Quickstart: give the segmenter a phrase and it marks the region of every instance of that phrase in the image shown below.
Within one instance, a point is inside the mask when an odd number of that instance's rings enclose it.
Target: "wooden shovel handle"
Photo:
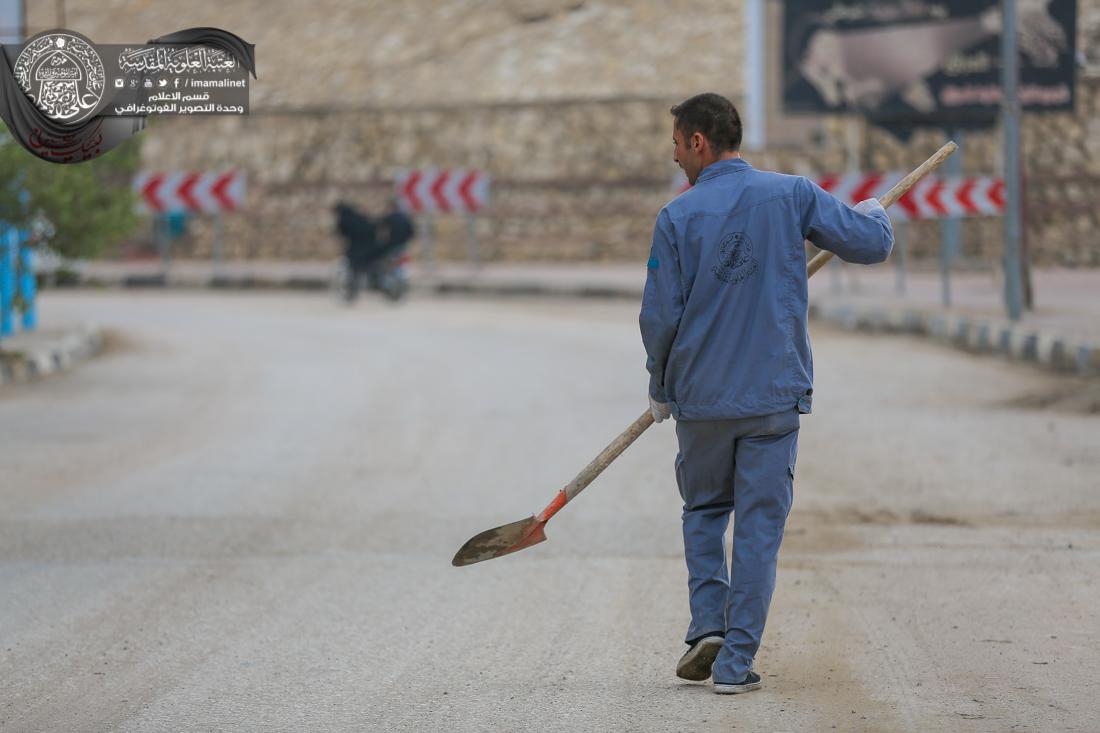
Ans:
[[[631,425],[616,438],[572,480],[563,490],[566,502],[571,500],[585,488],[612,462],[644,432],[655,421],[649,409],[637,418]]]
[[[950,140],[934,154],[916,169],[911,172],[888,191],[880,200],[883,207],[887,208],[903,196],[919,181],[926,175],[939,167],[957,148],[957,144]],[[812,259],[807,268],[807,277],[812,276],[835,256],[832,252],[822,251]]]
[[[546,521],[562,507],[580,493],[654,422],[651,412],[647,410],[616,438],[569,483],[539,516],[540,521]],[[894,186],[880,201],[884,208],[893,204],[926,175],[940,166],[958,147],[955,143],[949,141],[936,153]],[[807,269],[809,278],[818,270],[834,255],[830,252],[823,251],[810,262]]]

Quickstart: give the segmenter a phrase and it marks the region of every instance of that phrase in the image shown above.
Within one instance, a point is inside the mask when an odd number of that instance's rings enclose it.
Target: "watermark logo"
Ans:
[[[103,61],[93,44],[78,34],[67,31],[40,34],[29,41],[18,56],[13,71],[18,84],[40,110],[49,118],[62,123],[76,124],[96,114],[103,98],[106,81],[106,73]]]
[[[12,135],[28,152],[54,163],[78,163],[104,154],[144,128],[147,116],[155,115],[248,115],[249,75],[256,76],[254,45],[229,32],[217,28],[201,27],[182,30],[139,44],[95,44],[80,34],[64,28],[43,31],[15,49],[0,46],[0,117]]]

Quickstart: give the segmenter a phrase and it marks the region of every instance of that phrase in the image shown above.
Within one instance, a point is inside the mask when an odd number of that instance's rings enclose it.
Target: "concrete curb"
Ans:
[[[841,303],[810,303],[810,317],[833,323],[848,330],[904,333],[925,336],[941,343],[974,353],[998,355],[1009,360],[1033,364],[1052,371],[1090,376],[1100,376],[1100,345],[1079,340],[998,319],[876,306],[857,306]]]
[[[1002,320],[906,308],[833,302],[810,302],[810,316],[836,324],[848,330],[901,333],[923,336],[947,345],[979,354],[995,354],[1014,361],[1034,364],[1053,371],[1086,375],[1100,375],[1100,343],[1090,343]],[[643,286],[602,282],[597,277],[578,282],[560,278],[493,277],[467,273],[450,276],[422,272],[413,276],[412,285],[415,292],[445,295],[476,295],[494,297],[557,297],[641,300]],[[283,277],[257,274],[209,275],[174,273],[168,276],[131,274],[115,279],[82,278],[80,285],[131,288],[177,288],[261,290],[323,290],[331,287],[328,276],[300,273]]]
[[[480,295],[498,297],[577,297],[641,299],[642,287],[593,282],[585,283],[548,282],[537,280],[487,278],[465,275],[446,277],[424,274],[412,278],[413,291],[446,295]],[[330,278],[306,274],[278,277],[259,275],[224,275],[193,277],[178,275],[129,275],[114,279],[95,277],[83,277],[74,287],[141,289],[281,290],[322,291],[331,288]]]
[[[1100,345],[1063,337],[1053,333],[996,319],[912,309],[811,303],[809,316],[836,323],[849,330],[900,333],[927,337],[953,347],[979,354],[995,354],[1014,361],[1029,363],[1057,372],[1100,377]],[[441,294],[457,293],[502,296],[532,295],[547,296],[619,298],[641,301],[642,291],[639,287],[519,282],[497,283],[470,278],[419,283],[420,287]]]
[[[496,282],[471,279],[426,279],[414,283],[414,287],[421,291],[445,295],[480,295],[502,297],[514,296],[527,297],[566,297],[640,300],[642,293],[640,288],[607,284],[573,284],[513,281],[509,282]]]
[[[48,336],[40,336],[36,334],[14,336],[0,345],[0,385],[24,383],[70,369],[78,363],[90,358],[99,352],[103,344],[103,338],[100,330],[83,328],[69,332]]]
[[[230,290],[301,290],[310,291],[325,290],[331,286],[328,278],[306,275],[296,275],[283,278],[252,275],[216,275],[196,277],[154,274],[149,275],[133,274],[115,279],[94,276],[82,277],[76,284],[64,287],[97,288],[149,289],[207,289]]]

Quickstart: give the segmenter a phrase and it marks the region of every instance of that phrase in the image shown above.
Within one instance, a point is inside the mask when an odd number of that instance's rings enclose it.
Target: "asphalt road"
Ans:
[[[1095,730],[1100,541],[1100,417],[1084,413],[1074,395],[1090,386],[908,338],[856,335],[815,328],[815,415],[804,419],[794,500],[771,617],[757,665],[764,691],[728,698],[673,676],[687,619],[672,426],[656,425],[549,526],[550,541],[517,555],[461,569],[449,565],[454,552],[471,534],[535,512],[645,406],[645,378],[634,305],[593,301],[412,300],[395,308],[374,300],[345,311],[322,296],[76,293],[46,295],[43,322],[84,319],[112,328],[109,352],[69,374],[0,392],[0,731],[1010,731]]]

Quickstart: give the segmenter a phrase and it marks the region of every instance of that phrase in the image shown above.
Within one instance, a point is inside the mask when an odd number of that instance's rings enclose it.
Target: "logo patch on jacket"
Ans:
[[[742,232],[738,232],[727,235],[722,241],[717,251],[717,264],[712,268],[712,272],[716,278],[729,284],[737,284],[756,274],[759,268],[759,263],[753,256],[753,245],[748,235]]]

